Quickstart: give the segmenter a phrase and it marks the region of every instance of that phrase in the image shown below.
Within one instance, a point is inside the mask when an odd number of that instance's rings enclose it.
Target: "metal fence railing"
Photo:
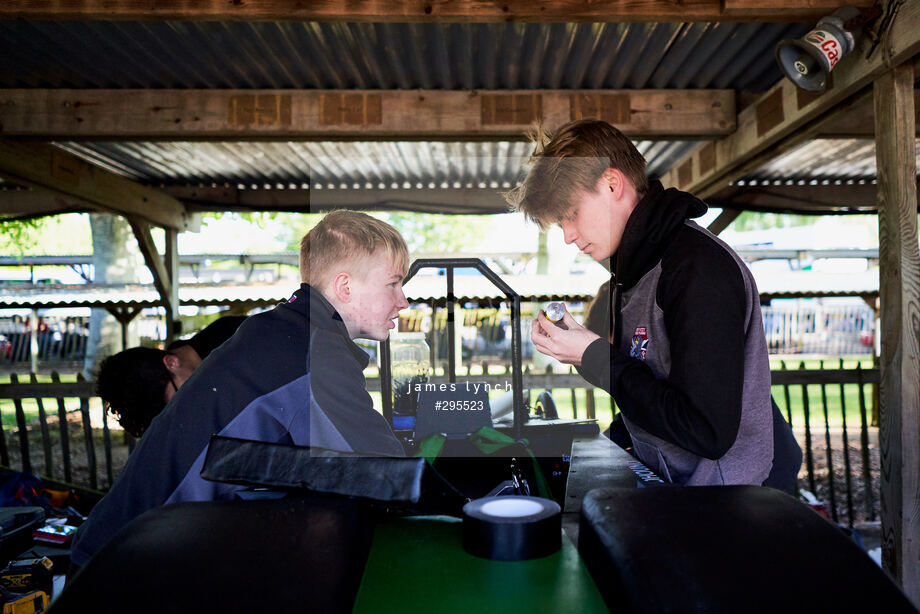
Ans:
[[[0,462],[3,466],[76,485],[97,489],[108,489],[127,458],[127,447],[114,445],[108,417],[99,403],[93,403],[93,383],[85,381],[80,373],[76,375],[75,381],[61,381],[61,377],[54,371],[49,382],[40,382],[34,373],[21,376],[9,374],[9,383],[0,384]],[[131,442],[119,436],[126,444]],[[119,448],[117,455],[112,452]]]
[[[783,364],[772,372],[774,398],[796,432],[805,455],[799,485],[825,502],[832,520],[850,525],[877,518],[879,511],[879,464],[878,429],[871,422],[871,399],[879,379],[879,370],[858,365],[845,368],[842,363],[824,363],[820,369],[806,368],[805,363]],[[131,442],[120,430],[109,429],[109,419],[93,396],[92,383],[80,380],[63,383],[55,373],[51,382],[39,382],[35,375],[11,376],[9,383],[0,383],[0,465],[92,488],[108,489],[126,460]],[[562,418],[586,418],[608,423],[617,409],[607,394],[588,386],[578,374],[538,373],[527,370],[523,376],[523,387],[530,390],[532,401],[539,390],[552,390]],[[507,367],[487,363],[458,365],[458,376],[471,375],[498,390],[509,379]],[[368,378],[368,390],[379,390],[378,378]]]
[[[804,454],[803,471],[800,475],[799,487],[807,489],[823,501],[832,520],[853,526],[857,522],[877,520],[879,514],[880,464],[877,427],[873,426],[871,405],[879,382],[879,369],[860,366],[844,368],[844,360],[835,361],[822,361],[820,370],[808,369],[803,361],[790,365],[782,361],[779,369],[772,372],[773,396],[797,434]]]

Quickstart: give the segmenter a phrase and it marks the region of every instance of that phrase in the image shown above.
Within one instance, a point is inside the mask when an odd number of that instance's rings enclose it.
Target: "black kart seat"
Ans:
[[[791,496],[772,488],[749,486],[618,489],[605,488],[589,491],[582,504],[578,549],[611,611],[635,613],[702,613],[853,612],[918,613],[894,582],[845,533]]]
[[[349,500],[289,495],[277,500],[182,503],[149,511],[127,525],[83,567],[52,607],[53,613],[145,613],[188,612],[205,613],[314,611],[319,612],[351,612],[373,537],[373,514],[365,505]]]

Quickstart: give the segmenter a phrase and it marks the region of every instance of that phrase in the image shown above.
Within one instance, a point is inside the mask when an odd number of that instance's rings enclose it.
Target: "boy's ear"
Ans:
[[[168,353],[163,356],[163,362],[165,367],[170,371],[175,371],[179,367],[180,363],[179,357],[170,353]]]
[[[607,183],[609,189],[615,199],[619,199],[622,197],[625,185],[624,184],[625,177],[622,172],[614,168],[608,168],[602,176],[603,180]]]
[[[331,291],[338,301],[345,303],[350,302],[352,297],[351,277],[348,273],[342,272],[334,277],[331,283]]]

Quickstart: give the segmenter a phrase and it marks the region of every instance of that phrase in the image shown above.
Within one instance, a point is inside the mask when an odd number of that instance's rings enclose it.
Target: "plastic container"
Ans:
[[[430,367],[430,350],[425,338],[425,334],[420,332],[392,333],[390,338],[391,354],[391,368],[393,384],[393,428],[399,430],[414,430],[419,389],[419,385],[428,382]]]

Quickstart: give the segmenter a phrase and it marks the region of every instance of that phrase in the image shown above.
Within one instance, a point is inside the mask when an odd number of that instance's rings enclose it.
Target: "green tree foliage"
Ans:
[[[35,219],[14,220],[0,219],[0,227],[2,231],[0,235],[0,252],[12,256],[20,256],[30,252],[38,244],[38,236],[45,218],[33,218]]]
[[[489,216],[451,215],[431,214],[407,212],[388,212],[372,214],[397,228],[406,240],[410,252],[453,252],[472,247],[483,234],[489,225]]]
[[[0,253],[12,256],[19,256],[28,254],[39,255],[52,255],[85,254],[91,252],[91,241],[88,215],[73,213],[32,219],[0,220]]]

